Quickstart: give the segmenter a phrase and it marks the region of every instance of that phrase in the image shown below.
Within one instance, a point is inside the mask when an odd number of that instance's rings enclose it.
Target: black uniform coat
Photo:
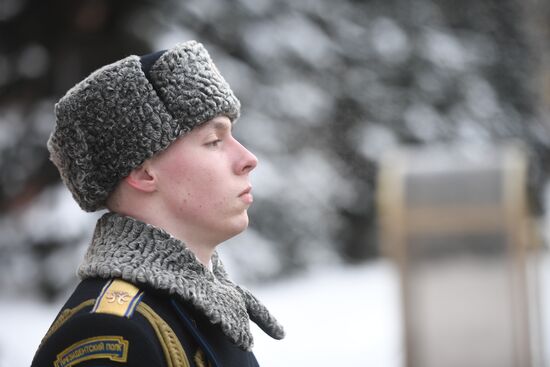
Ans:
[[[198,312],[191,307],[162,292],[141,287],[143,294],[137,305],[132,305],[136,310],[130,315],[125,316],[103,313],[92,312],[97,299],[108,281],[100,279],[87,279],[80,283],[61,311],[51,329],[51,333],[47,334],[33,360],[32,367],[107,366],[170,366],[211,367],[220,366],[249,367],[259,366],[252,352],[241,349],[227,339],[217,325],[213,325]],[[166,349],[171,340],[163,341],[154,328],[167,326],[172,330],[183,349],[183,354],[172,356]],[[151,308],[166,325],[156,325],[146,318],[150,316],[137,310]],[[75,310],[67,318],[70,310]]]
[[[249,324],[251,320],[276,340],[284,337],[284,330],[262,304],[248,291],[236,285],[229,280],[217,255],[212,256],[211,268],[204,267],[185,245],[162,230],[129,217],[108,212],[98,221],[92,242],[79,271],[82,281],[64,306],[44,338],[34,358],[32,367],[144,366],[187,367],[246,367],[259,366],[251,350],[253,342]]]

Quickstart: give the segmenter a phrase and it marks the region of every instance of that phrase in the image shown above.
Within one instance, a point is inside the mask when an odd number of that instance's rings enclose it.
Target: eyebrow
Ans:
[[[233,124],[229,122],[230,123],[219,121],[213,121],[211,128],[218,131],[222,130],[227,130],[231,131],[233,126]]]

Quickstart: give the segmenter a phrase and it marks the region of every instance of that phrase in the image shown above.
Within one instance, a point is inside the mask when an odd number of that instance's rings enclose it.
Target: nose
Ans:
[[[257,166],[258,162],[257,157],[253,154],[245,147],[237,141],[236,142],[238,147],[240,151],[239,158],[236,163],[236,173],[240,175],[249,173],[251,171]]]

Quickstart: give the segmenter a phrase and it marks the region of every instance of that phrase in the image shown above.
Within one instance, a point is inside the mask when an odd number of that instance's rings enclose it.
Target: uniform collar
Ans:
[[[244,349],[250,350],[253,344],[253,340],[249,324],[250,320],[254,321],[262,330],[275,339],[284,338],[284,329],[263,305],[248,291],[230,281],[217,254],[212,255],[211,270],[201,264],[194,254],[180,241],[163,230],[130,217],[108,212],[98,220],[92,241],[78,272],[79,276],[84,279],[93,277],[108,278],[120,278],[136,284],[146,284],[156,289],[163,290],[190,303],[214,324],[219,324],[223,333],[235,344]]]

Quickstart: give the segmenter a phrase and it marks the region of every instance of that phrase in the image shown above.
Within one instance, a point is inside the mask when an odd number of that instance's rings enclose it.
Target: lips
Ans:
[[[246,189],[241,192],[238,196],[241,196],[246,194],[250,194],[250,193],[252,189],[251,185],[250,187],[249,185]]]
[[[253,187],[249,186],[239,194],[239,198],[243,199],[245,202],[249,204],[252,203],[253,199],[253,197],[251,193],[252,188]]]

